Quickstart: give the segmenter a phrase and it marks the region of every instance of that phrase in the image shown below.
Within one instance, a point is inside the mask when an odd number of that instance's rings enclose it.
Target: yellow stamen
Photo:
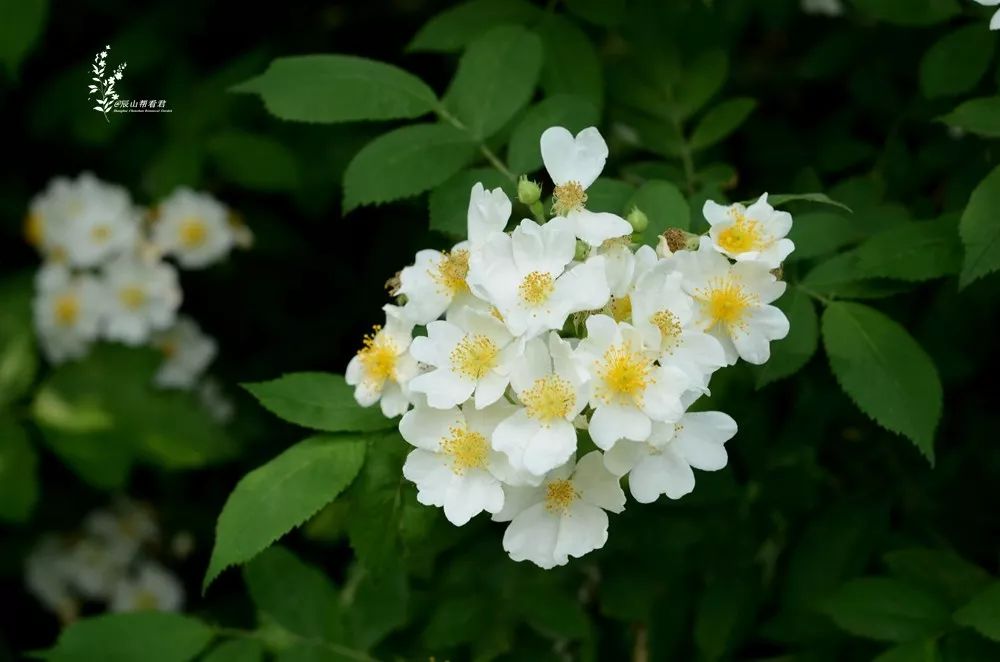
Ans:
[[[588,197],[584,189],[580,183],[575,181],[569,181],[563,184],[557,185],[554,189],[552,210],[555,215],[564,216],[570,212],[584,207]]]
[[[192,216],[184,219],[179,223],[178,236],[181,246],[187,249],[195,249],[201,246],[206,242],[208,233],[206,224],[200,217]]]
[[[469,250],[461,249],[450,253],[446,253],[436,269],[429,272],[431,277],[446,294],[452,296],[468,291],[466,279],[469,267]]]
[[[521,394],[521,399],[525,406],[528,415],[545,423],[560,419],[565,419],[570,412],[575,402],[575,394],[572,385],[566,380],[554,374],[537,379],[531,387]]]
[[[545,506],[548,511],[554,513],[565,514],[574,501],[579,497],[579,494],[570,480],[562,479],[550,481],[546,486]]]
[[[92,240],[96,243],[102,244],[109,240],[112,234],[111,229],[107,224],[101,224],[93,227],[90,232]]]
[[[140,589],[135,596],[134,606],[136,611],[150,611],[157,610],[160,605],[159,599],[154,593],[147,589]]]
[[[450,358],[453,370],[458,373],[475,380],[483,379],[496,365],[498,360],[499,349],[495,342],[483,335],[466,335],[455,347],[451,353]]]
[[[621,297],[616,297],[612,296],[606,308],[609,315],[618,322],[624,322],[630,319],[632,312],[632,304],[630,296],[626,295]]]
[[[119,298],[122,304],[126,308],[134,311],[139,309],[146,302],[146,295],[144,290],[140,286],[131,285],[122,288],[119,292]]]
[[[33,212],[26,217],[24,227],[24,233],[26,241],[31,245],[37,247],[41,246],[44,238],[44,220],[41,214]]]
[[[68,293],[56,297],[53,308],[56,322],[60,325],[66,327],[73,326],[79,318],[80,308],[79,302],[75,294]]]
[[[743,318],[748,308],[758,300],[756,296],[744,290],[740,282],[736,279],[729,277],[713,279],[706,288],[695,291],[695,297],[702,305],[705,312],[709,318],[708,329],[720,324],[728,329],[732,327],[742,327],[744,323]]]
[[[658,328],[661,334],[661,347],[668,351],[672,350],[678,344],[682,330],[680,322],[676,315],[668,310],[664,309],[653,314],[649,321]]]
[[[381,326],[375,325],[372,333],[364,336],[362,349],[357,352],[367,379],[377,384],[381,384],[390,379],[395,379],[395,371],[398,353],[394,343],[388,336],[380,333]]]
[[[649,384],[655,383],[650,374],[654,365],[639,351],[634,351],[628,342],[619,345],[611,346],[597,363],[596,371],[601,380],[597,390],[597,396],[606,402],[624,401],[641,407],[643,393]]]
[[[526,303],[533,305],[538,305],[544,303],[552,293],[554,289],[554,280],[552,276],[546,272],[534,271],[525,276],[518,288],[521,299]]]
[[[456,474],[462,474],[469,469],[484,468],[488,462],[489,445],[484,436],[463,426],[456,426],[449,429],[450,436],[441,441],[441,451],[451,456],[452,462],[452,471]]]
[[[734,208],[730,213],[734,218],[734,224],[720,232],[717,240],[720,247],[732,254],[738,254],[763,248],[764,238],[763,230],[759,222],[747,218],[743,212]]]

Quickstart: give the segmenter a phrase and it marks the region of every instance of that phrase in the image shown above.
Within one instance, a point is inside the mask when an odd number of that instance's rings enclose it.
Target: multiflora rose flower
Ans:
[[[387,305],[382,308],[386,314],[385,326],[376,325],[371,334],[365,336],[362,347],[349,362],[345,375],[347,383],[355,387],[355,397],[360,404],[368,406],[380,401],[383,414],[390,418],[401,415],[409,406],[409,399],[403,388],[417,372],[417,364],[409,352],[412,335],[413,323],[403,315],[402,310],[398,306]]]
[[[767,193],[763,194],[749,209],[738,203],[724,207],[710,200],[704,203],[703,213],[710,226],[709,236],[715,249],[738,262],[750,261],[759,263],[771,269],[777,268],[794,249],[794,243],[786,237],[792,226],[792,217],[787,212],[776,210],[767,202]]]

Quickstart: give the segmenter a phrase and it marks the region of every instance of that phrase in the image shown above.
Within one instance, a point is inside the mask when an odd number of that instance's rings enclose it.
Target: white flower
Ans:
[[[204,333],[193,319],[185,317],[179,317],[174,325],[169,329],[154,335],[151,344],[163,353],[164,360],[154,377],[154,383],[163,388],[189,389],[193,387],[217,353],[217,345],[214,339]]]
[[[110,598],[109,610],[113,612],[157,611],[174,612],[181,610],[184,598],[184,589],[179,580],[171,573],[155,562],[145,561],[139,567],[135,574],[121,579],[116,585]]]
[[[49,610],[55,612],[64,623],[75,620],[79,611],[79,604],[70,587],[69,580],[63,571],[65,567],[68,551],[64,543],[57,536],[46,536],[32,550],[26,559],[25,568],[25,583],[30,593]]]
[[[590,127],[583,130],[575,137],[564,127],[550,127],[541,135],[540,144],[544,164],[555,186],[553,193],[553,212],[558,216],[565,216],[570,222],[575,236],[592,246],[599,246],[606,240],[631,234],[632,226],[624,219],[612,213],[597,213],[589,211],[584,206],[587,199],[586,191],[602,172],[608,155],[608,148],[597,128]]]
[[[363,346],[350,361],[345,372],[346,383],[355,387],[355,398],[361,406],[369,407],[379,400],[382,413],[390,418],[404,414],[410,403],[408,395],[404,388],[417,372],[417,363],[408,351],[411,345],[413,322],[404,316],[400,307],[385,304],[386,322],[384,326],[376,326],[373,333],[364,338]]]
[[[692,468],[708,471],[716,471],[726,466],[727,456],[724,444],[736,434],[737,424],[730,416],[720,412],[686,413],[676,424],[655,424],[650,438],[645,442],[624,442],[617,444],[604,455],[605,466],[614,474],[620,476],[628,474],[630,492],[639,503],[651,503],[664,493],[671,499],[678,499],[694,490],[695,480]]]
[[[120,550],[110,547],[102,541],[94,538],[83,538],[75,543],[61,565],[61,570],[69,579],[76,590],[87,599],[108,599],[118,581],[123,574],[128,560],[121,557]]]
[[[159,537],[159,528],[150,509],[143,505],[122,499],[117,501],[110,510],[101,509],[91,512],[84,521],[84,531],[103,544],[122,566],[128,564],[143,545],[157,541]]]
[[[148,262],[129,255],[123,255],[108,264],[103,271],[105,289],[107,293],[105,332],[107,338],[133,345],[142,344],[148,340],[152,332],[164,329],[174,322],[177,310],[181,302],[181,293],[176,270],[169,264],[162,262]]]
[[[999,8],[993,16],[990,23],[990,30],[1000,30],[1000,10]],[[973,0],[982,6],[996,6],[1000,5],[1000,0]]]
[[[525,470],[539,477],[567,462],[577,450],[577,434],[573,422],[587,403],[588,395],[584,388],[585,376],[573,362],[571,346],[552,331],[547,342],[541,338],[530,341],[526,346],[523,358],[512,368],[511,383],[523,407],[501,422],[492,436],[493,448],[506,454],[514,470]]]
[[[589,423],[590,436],[598,447],[605,450],[610,448],[621,438],[642,442],[650,436],[653,421],[669,422],[677,420],[684,413],[680,398],[690,385],[689,380],[681,370],[669,365],[656,365],[658,352],[644,345],[641,334],[630,324],[615,322],[611,317],[602,314],[589,317],[586,324],[587,334],[576,349],[575,357],[582,369],[589,370],[592,376],[590,403],[594,411]]]
[[[683,277],[683,288],[696,300],[695,323],[720,341],[725,349],[728,363],[733,364],[738,357],[757,365],[765,363],[770,355],[769,342],[786,337],[789,329],[789,323],[783,312],[770,304],[784,293],[786,284],[776,279],[767,266],[753,262],[741,262],[732,264],[712,247],[710,240],[703,237],[698,251],[682,251],[673,256]]]
[[[197,392],[200,402],[214,420],[220,423],[226,423],[232,420],[235,410],[235,406],[231,398],[226,395],[218,381],[209,377],[203,381]]]
[[[159,205],[156,219],[153,226],[153,240],[165,254],[174,255],[182,267],[189,268],[201,268],[225,257],[234,245],[236,239],[234,229],[229,220],[229,210],[212,196],[180,187]]]
[[[823,15],[833,17],[842,15],[844,10],[841,0],[802,0],[801,5],[803,12],[807,14]]]
[[[642,336],[646,345],[658,349],[661,364],[666,363],[683,371],[690,381],[690,388],[703,392],[707,389],[709,379],[714,371],[726,364],[725,352],[719,341],[694,324],[695,301],[682,289],[682,274],[676,271],[672,260],[663,260],[640,277],[631,296],[630,305],[632,323]]]
[[[481,252],[474,254],[470,263],[469,282],[492,303],[512,334],[531,338],[545,331],[561,329],[570,313],[599,308],[607,302],[609,293],[604,270],[604,257],[592,257],[582,264],[570,265],[574,258],[576,242],[569,221],[563,218],[555,218],[541,226],[529,219],[524,219],[511,234],[498,234],[488,241]]]
[[[738,203],[725,207],[710,200],[706,201],[703,208],[704,216],[711,226],[709,235],[716,250],[740,262],[747,261],[759,262],[771,269],[777,268],[794,249],[793,241],[785,238],[792,226],[792,216],[786,212],[775,210],[767,201],[766,192],[749,209]]]
[[[426,394],[429,406],[440,409],[449,409],[463,403],[475,393],[475,407],[483,408],[497,401],[503,394],[509,382],[509,365],[521,349],[502,322],[491,314],[466,307],[455,312],[450,321],[440,320],[427,324],[427,335],[413,339],[411,354],[419,361],[431,367],[430,371],[413,378],[409,385],[412,391]]]
[[[512,203],[500,187],[488,191],[478,181],[471,190],[467,218],[468,241],[471,249],[476,250],[486,243],[495,234],[502,233],[511,215]]]
[[[139,213],[125,189],[102,182],[89,173],[84,173],[75,180],[60,178],[53,180],[45,191],[32,200],[28,223],[28,237],[46,256],[80,267],[96,266],[124,251],[132,248],[137,240],[139,225]]]
[[[502,401],[478,411],[469,403],[460,408],[438,409],[418,405],[404,415],[399,424],[399,430],[404,439],[417,448],[407,455],[403,468],[404,477],[415,483],[418,489],[417,499],[421,504],[443,507],[446,518],[457,527],[463,525],[480,512],[496,513],[502,508],[504,496],[501,481],[509,472],[504,457],[491,448],[489,440],[498,422],[513,410],[513,405]]]
[[[98,334],[105,304],[105,292],[94,277],[82,275],[74,276],[62,265],[47,265],[40,270],[36,280],[36,293],[33,305],[35,324],[44,350],[50,361],[58,363],[68,359],[83,357]]]
[[[605,511],[619,513],[624,509],[625,497],[617,478],[604,467],[601,454],[594,450],[574,465],[572,461],[548,474],[539,487],[506,487],[504,508],[492,517],[496,521],[511,521],[503,537],[503,547],[514,561],[528,560],[545,569],[567,564],[569,557],[580,557],[604,545],[608,536],[608,518]]]

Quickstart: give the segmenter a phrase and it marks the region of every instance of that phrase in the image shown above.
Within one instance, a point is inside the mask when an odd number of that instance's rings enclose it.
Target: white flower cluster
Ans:
[[[989,26],[990,30],[1000,30],[1000,9],[997,10],[992,17]],[[992,7],[1000,5],[1000,0],[973,0],[982,6]]]
[[[34,309],[35,324],[44,352],[53,363],[84,357],[95,340],[104,339],[132,345],[151,345],[161,350],[165,359],[154,380],[162,387],[192,389],[216,354],[216,341],[204,334],[195,322],[177,314],[182,298],[177,269],[167,258],[190,270],[205,267],[224,258],[234,246],[250,243],[249,230],[234,220],[229,210],[211,196],[180,188],[149,212],[136,206],[126,189],[100,181],[86,172],[75,180],[58,178],[32,200],[26,226],[27,239],[38,248],[45,261],[37,276]]]
[[[692,251],[633,246],[630,223],[614,214],[588,212],[586,190],[602,172],[609,150],[595,127],[576,134],[555,126],[541,136],[542,159],[554,185],[551,219],[541,224],[527,218],[505,233],[513,206],[502,190],[473,186],[468,211],[468,238],[447,252],[424,250],[398,276],[402,305],[385,305],[386,323],[367,338],[345,372],[360,405],[379,403],[386,417],[402,416],[398,429],[414,448],[403,465],[404,476],[416,484],[420,503],[441,507],[452,524],[462,525],[484,510],[497,521],[510,521],[502,542],[512,559],[550,568],[603,546],[607,538],[608,512],[622,512],[626,499],[620,483],[625,475],[633,498],[645,504],[664,494],[676,500],[694,489],[694,470],[719,470],[728,462],[724,445],[736,432],[736,422],[725,413],[686,411],[707,389],[713,372],[740,359],[757,365],[769,360],[769,343],[788,334],[788,320],[772,303],[786,288],[773,272],[792,250],[790,214],[772,209],[765,194],[752,206],[705,204],[704,215],[712,228],[706,237],[688,237]],[[413,335],[416,326],[424,326],[427,334]]]
[[[85,518],[81,533],[70,535],[48,535],[41,540],[27,558],[25,580],[29,591],[48,609],[57,614],[64,624],[75,620],[84,602],[104,603],[110,611],[121,612],[145,610],[180,611],[184,598],[184,589],[177,577],[147,554],[146,549],[159,543],[160,530],[148,507],[122,499],[111,508],[94,511]]]

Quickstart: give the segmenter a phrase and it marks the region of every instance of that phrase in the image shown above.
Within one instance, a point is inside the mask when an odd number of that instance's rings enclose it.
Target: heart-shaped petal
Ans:
[[[595,181],[602,171],[608,155],[608,146],[596,127],[589,127],[583,130],[574,138],[570,132],[563,127],[550,127],[541,136],[540,145],[544,164],[551,178],[556,185],[561,185],[571,181],[577,182],[585,189]]]

